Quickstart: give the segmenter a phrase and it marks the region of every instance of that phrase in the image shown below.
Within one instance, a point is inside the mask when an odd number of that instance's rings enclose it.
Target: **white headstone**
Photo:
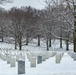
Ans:
[[[32,57],[30,63],[31,68],[32,67],[36,67],[36,58],[34,57]]]
[[[21,60],[25,61],[25,56],[21,56],[21,58],[20,56]]]
[[[60,63],[61,58],[61,54],[57,54],[56,57],[55,63],[56,61],[56,63]]]
[[[10,65],[11,67],[15,67],[15,58],[11,58]]]
[[[46,55],[42,55],[42,61],[46,61]]]
[[[20,57],[18,54],[16,57],[16,61],[19,61]]]
[[[7,64],[10,64],[11,58],[10,56],[7,56]]]

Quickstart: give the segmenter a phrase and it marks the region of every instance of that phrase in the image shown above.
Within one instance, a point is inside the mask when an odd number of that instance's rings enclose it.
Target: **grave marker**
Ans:
[[[38,56],[37,58],[37,62],[38,64],[42,63],[42,56]]]
[[[32,56],[30,64],[32,68],[33,67],[36,67],[36,59],[37,58],[33,57]]]
[[[11,58],[10,65],[11,67],[15,67],[15,58]]]
[[[19,60],[18,63],[18,74],[25,74],[25,61]]]
[[[7,64],[10,64],[11,57],[9,56],[7,56]]]

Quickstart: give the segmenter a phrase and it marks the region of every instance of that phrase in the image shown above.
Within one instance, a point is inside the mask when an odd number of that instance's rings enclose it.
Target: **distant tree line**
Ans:
[[[74,40],[73,34],[74,32],[74,18],[73,11],[74,13],[73,9],[70,9],[69,6],[70,3],[65,0],[65,4],[63,0],[60,0],[59,2],[55,0],[56,1],[52,0],[53,1],[49,0],[45,0],[46,5],[45,9],[40,10],[33,8],[30,6],[26,6],[19,8],[14,7],[7,11],[2,8],[0,8],[0,37],[2,42],[4,41],[3,37],[13,37],[14,39],[15,48],[16,50],[18,45],[19,46],[19,50],[23,49],[22,48],[23,43],[27,43],[25,44],[28,45],[30,41],[31,40],[35,38],[38,39],[38,46],[40,46],[40,41],[42,37],[46,42],[47,51],[49,51],[49,47],[51,47],[52,46],[51,41],[53,39],[59,39],[60,41],[60,48],[64,47],[62,45],[62,41],[63,39],[66,43],[66,50],[69,50],[69,45],[70,43],[74,43],[75,45]],[[74,51],[75,53],[75,48]]]

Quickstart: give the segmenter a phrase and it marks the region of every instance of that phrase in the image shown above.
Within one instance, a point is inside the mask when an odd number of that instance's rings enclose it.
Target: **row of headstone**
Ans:
[[[0,58],[5,61],[7,61],[7,64],[10,64],[11,67],[15,67],[15,59],[10,57],[11,56],[5,55],[0,53]]]
[[[5,61],[6,61],[7,58],[6,55],[0,54],[0,58]]]
[[[51,53],[39,55],[38,53],[36,57],[35,54],[31,54],[27,53],[27,56],[30,62],[30,66],[32,67],[36,67],[36,64],[41,64],[44,60],[45,62],[47,58],[48,59],[51,57],[55,56],[57,54],[55,52]]]
[[[3,54],[0,53],[0,58],[5,61],[7,61],[7,64],[10,64],[10,67],[15,67],[15,62],[21,60],[25,61],[25,56],[22,55],[22,56],[17,55],[16,57],[11,57],[11,55],[7,55]]]
[[[75,62],[76,60],[76,53],[74,52],[70,52],[68,53],[71,57],[72,58],[73,58]]]
[[[15,51],[10,49],[6,49],[4,48],[0,50],[2,52],[7,55],[16,56],[17,55],[21,55],[19,56],[25,55],[25,52],[23,51],[19,51],[15,50]]]
[[[21,54],[23,53],[20,53],[20,55],[18,55],[14,57],[13,57],[7,53],[8,54],[4,54],[4,51],[2,54],[0,51],[0,58],[5,61],[7,61],[7,64],[10,64],[10,67],[15,67],[16,63],[15,65],[16,61],[18,61],[18,74],[25,74],[25,56]]]
[[[36,57],[31,57],[30,64],[31,67],[36,67],[36,64],[38,64],[42,63],[42,56],[38,56],[36,60]]]
[[[45,59],[50,59],[48,58],[52,57],[56,55],[56,52],[47,52],[45,55]]]
[[[19,60],[18,63],[18,74],[25,74],[25,61],[21,60],[23,61]],[[7,64],[10,64],[10,67],[15,67],[15,62],[16,62],[15,58],[11,58],[10,56],[6,56]],[[1,55],[0,53],[0,55],[4,61],[4,55]]]
[[[37,59],[38,56],[42,56],[42,60],[45,61],[45,60],[50,58],[51,57],[55,56],[56,54],[56,52],[50,52],[52,53],[48,52],[46,53],[36,53],[38,54],[31,53],[27,53],[27,57],[29,60],[30,62],[31,58],[32,57],[36,57]]]

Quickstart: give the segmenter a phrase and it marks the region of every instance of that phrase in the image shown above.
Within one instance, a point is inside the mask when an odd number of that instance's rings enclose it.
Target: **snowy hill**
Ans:
[[[27,58],[26,56],[25,62],[26,60],[25,65],[25,70],[26,74],[23,75],[31,75],[29,74],[34,75],[76,75],[76,70],[75,72],[76,68],[76,61],[75,61],[66,53],[64,53],[64,55],[61,61],[61,63],[57,64],[55,62],[55,56],[51,58],[47,59],[47,60],[40,64],[37,64],[36,68],[32,68],[30,67],[30,63]],[[17,72],[18,69],[17,66],[18,68],[17,63],[16,61],[16,67],[12,68],[11,68],[9,64],[5,63],[7,62],[0,59],[0,75],[17,75]]]
[[[25,74],[22,75],[76,75],[76,70],[75,72],[76,68],[76,60],[75,62],[73,58],[71,58],[71,56],[67,53],[72,52],[72,46],[71,44],[70,49],[71,51],[65,51],[65,42],[64,44],[64,48],[62,49],[59,48],[59,44],[57,44],[58,40],[57,42],[53,43],[54,44],[52,48],[51,47],[49,52],[56,52],[57,53],[64,52],[64,54],[60,62],[60,63],[57,64],[55,61],[56,61],[56,55],[52,57],[50,57],[44,61],[40,64],[36,64],[36,67],[32,67],[30,66],[30,62],[27,56],[27,53],[35,53],[35,55],[38,53],[45,53],[43,54],[47,53],[46,48],[45,42],[43,47],[43,43],[41,43],[41,47],[36,46],[36,44],[32,45],[34,44],[30,44],[27,46],[23,46],[23,51],[22,52],[24,53],[25,57]],[[18,75],[18,62],[16,62],[16,66],[14,67],[10,67],[10,64],[7,64],[7,61],[5,61],[0,58],[0,75]],[[6,52],[8,49],[9,52],[7,53],[10,53],[15,54],[13,53],[19,54],[20,52],[21,51],[14,50],[14,45],[12,44],[0,43],[0,49],[1,47],[0,52],[1,53],[2,52]]]

